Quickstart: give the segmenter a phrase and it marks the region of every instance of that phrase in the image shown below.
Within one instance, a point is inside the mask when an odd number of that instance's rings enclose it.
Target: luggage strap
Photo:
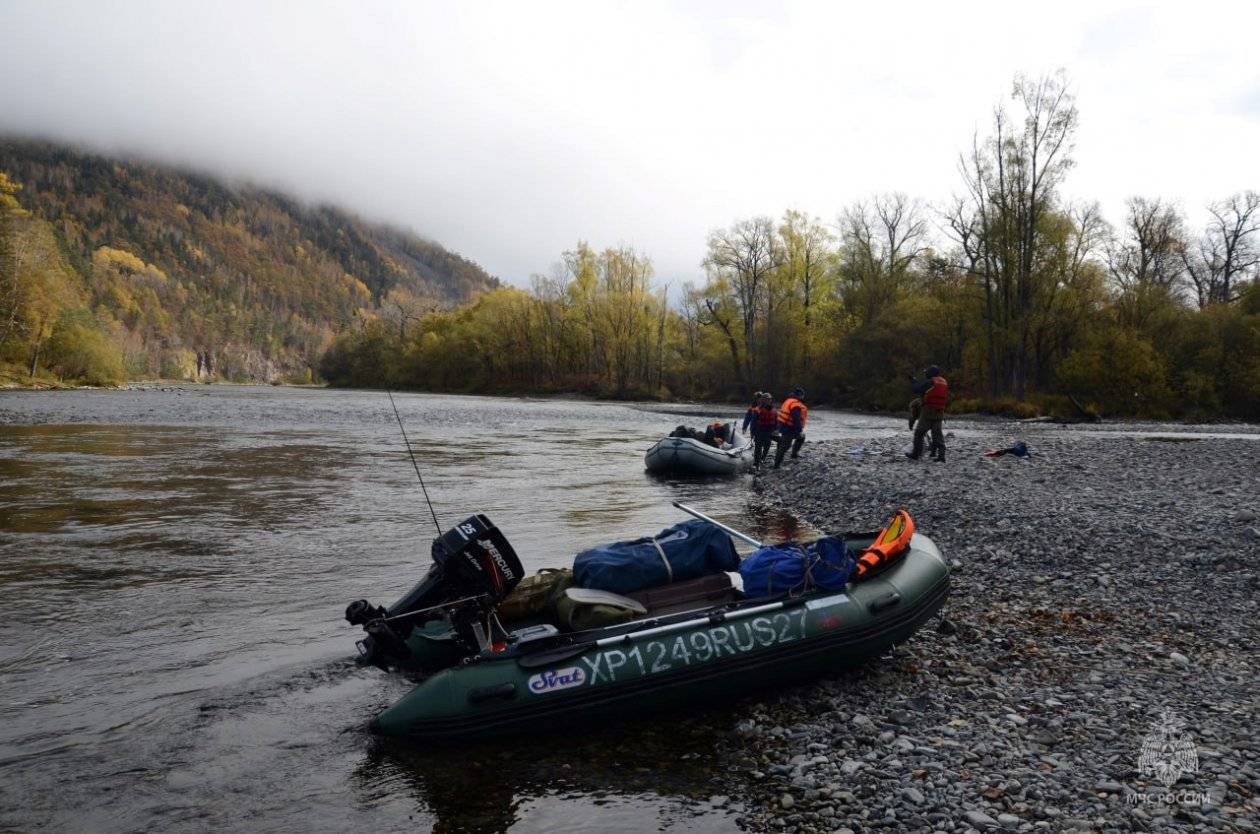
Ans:
[[[666,566],[669,583],[674,583],[674,577],[671,565],[662,547],[656,538],[652,537],[652,542],[656,549],[660,557]]]

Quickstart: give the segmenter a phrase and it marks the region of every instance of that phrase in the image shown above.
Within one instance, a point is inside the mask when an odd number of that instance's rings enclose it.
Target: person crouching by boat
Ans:
[[[804,432],[808,417],[808,409],[804,401],[804,390],[799,387],[792,389],[789,395],[781,404],[777,417],[779,436],[774,467],[778,468],[782,463],[789,446],[791,446],[791,458],[796,459],[805,440]]]
[[[742,432],[750,433],[754,442],[754,466],[760,466],[761,462],[767,457],[777,424],[777,413],[773,407],[771,394],[767,392],[757,392],[754,402],[745,415],[742,426]]]
[[[941,374],[940,367],[933,365],[925,370],[925,380],[914,383],[914,392],[922,397],[922,408],[914,429],[914,445],[912,451],[907,453],[907,457],[917,460],[922,456],[925,435],[930,432],[932,438],[930,455],[932,459],[945,462],[945,447],[942,427],[944,414],[949,398],[949,390],[947,381]]]
[[[703,437],[703,442],[716,448],[720,449],[729,444],[732,436],[732,427],[730,423],[723,423],[714,421],[705,431]]]

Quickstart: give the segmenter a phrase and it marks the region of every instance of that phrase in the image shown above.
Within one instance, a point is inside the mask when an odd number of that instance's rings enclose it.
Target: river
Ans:
[[[345,603],[362,596],[387,605],[425,571],[434,529],[385,393],[240,386],[190,386],[118,391],[9,392],[0,394],[0,582],[6,615],[0,622],[0,827],[17,830],[330,832],[350,829],[515,832],[729,831],[739,804],[710,798],[737,792],[720,760],[742,710],[740,702],[689,716],[663,716],[597,732],[556,730],[533,739],[438,750],[370,735],[366,719],[406,692],[407,682],[352,662],[354,631],[341,619]],[[644,474],[642,452],[680,421],[699,425],[706,416],[739,417],[734,408],[399,394],[394,395],[443,526],[485,512],[512,540],[527,569],[566,565],[582,547],[657,531],[684,518],[669,502],[680,499],[767,540],[809,531],[801,520],[763,508],[752,476],[723,481],[664,481]],[[898,431],[900,420],[819,411],[811,417],[810,438],[860,438]]]

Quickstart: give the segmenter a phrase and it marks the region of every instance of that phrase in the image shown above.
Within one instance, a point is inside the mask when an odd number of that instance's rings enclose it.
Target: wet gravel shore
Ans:
[[[825,530],[867,529],[904,505],[952,563],[954,586],[943,623],[927,627],[887,658],[860,671],[759,701],[737,730],[748,742],[736,761],[753,785],[741,823],[747,830],[796,832],[1133,831],[1253,831],[1260,827],[1260,625],[1260,441],[1204,437],[1174,441],[1008,424],[951,441],[947,464],[905,460],[905,437],[861,444],[810,443],[801,460],[758,477],[765,496]],[[1031,461],[982,458],[984,449],[1005,447],[1018,436],[1035,452]],[[1139,767],[1144,745],[1161,772]]]

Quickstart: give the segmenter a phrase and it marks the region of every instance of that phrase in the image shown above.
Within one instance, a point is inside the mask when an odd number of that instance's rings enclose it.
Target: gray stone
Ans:
[[[1190,663],[1189,658],[1178,652],[1173,652],[1169,654],[1169,659],[1175,664],[1179,666],[1188,666]]]
[[[923,804],[926,800],[922,792],[912,786],[901,791],[903,796],[912,803],[916,805]]]
[[[780,798],[780,804],[783,809],[791,809],[795,804],[795,800],[793,796],[785,793]]]
[[[964,813],[963,817],[967,823],[977,828],[990,828],[999,826],[997,820],[985,813],[977,810],[969,810]]]

